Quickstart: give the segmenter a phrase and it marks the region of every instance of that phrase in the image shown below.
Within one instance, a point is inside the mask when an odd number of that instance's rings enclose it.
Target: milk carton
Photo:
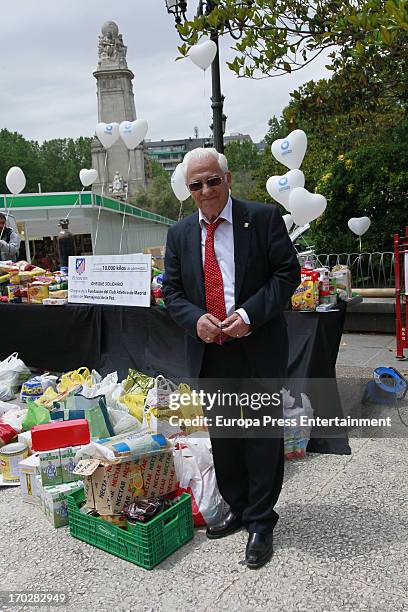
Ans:
[[[75,455],[77,451],[82,447],[79,446],[61,448],[60,451],[61,466],[62,482],[65,483],[76,482],[78,478],[73,472],[77,464],[75,460]]]
[[[66,495],[68,493],[79,486],[82,486],[82,481],[58,485],[54,487],[44,487],[43,492],[43,510],[45,515],[51,524],[56,528],[64,526],[68,524],[68,509]]]
[[[54,450],[39,452],[40,466],[40,472],[43,486],[52,486],[62,484],[62,475],[60,453],[59,448]]]

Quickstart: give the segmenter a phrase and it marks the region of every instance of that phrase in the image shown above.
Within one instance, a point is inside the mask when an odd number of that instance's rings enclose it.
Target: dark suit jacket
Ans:
[[[288,344],[283,310],[300,281],[300,270],[296,254],[277,206],[239,200],[232,198],[235,270],[235,308],[244,308],[250,318],[252,334],[232,342],[241,342],[254,367],[248,376],[271,377],[285,376],[288,354]],[[165,259],[165,276],[163,287],[166,306],[170,315],[186,332],[186,363],[190,364],[189,376],[198,377],[202,363],[205,345],[198,337],[196,331],[197,320],[206,312],[200,229],[198,211],[170,228],[168,232]]]

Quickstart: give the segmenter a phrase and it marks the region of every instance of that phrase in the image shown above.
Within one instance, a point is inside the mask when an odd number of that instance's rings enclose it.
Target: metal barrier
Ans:
[[[366,253],[340,253],[322,254],[316,255],[319,265],[331,268],[336,265],[346,265],[351,269],[353,287],[358,288],[395,288],[394,256],[394,252],[380,252]]]

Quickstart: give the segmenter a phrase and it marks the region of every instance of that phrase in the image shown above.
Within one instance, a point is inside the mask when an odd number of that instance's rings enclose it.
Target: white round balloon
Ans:
[[[217,53],[217,46],[215,42],[211,40],[208,40],[204,42],[193,46],[189,49],[189,56],[192,62],[199,67],[204,70],[208,68],[214,60]]]
[[[175,169],[171,177],[171,185],[174,193],[178,200],[182,202],[190,196],[190,192],[187,187],[185,183],[185,179],[184,174],[182,169],[182,165],[180,162]]]
[[[86,187],[91,185],[95,182],[98,177],[98,172],[94,169],[85,169],[85,168],[80,170],[79,175],[80,180],[83,186]]]
[[[129,150],[135,149],[144,139],[147,133],[148,129],[148,125],[147,121],[138,119],[132,122],[128,121],[122,121],[119,127],[119,132],[122,139],[125,144]]]
[[[275,159],[290,169],[298,169],[301,165],[307,149],[307,137],[304,131],[299,129],[296,129],[289,134],[286,138],[275,140],[272,144],[271,150]]]
[[[290,213],[289,204],[289,197],[292,190],[297,187],[304,187],[305,179],[303,172],[297,169],[288,171],[284,176],[273,176],[269,178],[266,184],[266,188],[270,196],[285,207]]]
[[[285,223],[287,231],[290,232],[294,224],[294,221],[291,214],[286,214],[282,217]]]
[[[12,194],[15,195],[19,194],[26,186],[26,179],[24,173],[20,167],[14,166],[9,169],[6,176],[6,183],[7,187]]]
[[[294,222],[298,225],[304,225],[318,218],[325,210],[327,206],[327,202],[325,197],[319,194],[312,194],[304,188],[295,188],[291,193],[289,199],[289,208]]]
[[[101,122],[97,124],[95,132],[96,132],[96,135],[105,149],[109,149],[119,138],[119,125],[117,122],[105,123]]]
[[[366,216],[356,218],[350,218],[348,222],[348,226],[351,231],[355,234],[360,237],[368,230],[371,224],[371,220]]]

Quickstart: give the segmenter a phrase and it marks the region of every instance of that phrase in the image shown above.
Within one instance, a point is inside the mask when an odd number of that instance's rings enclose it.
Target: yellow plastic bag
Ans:
[[[186,419],[190,420],[196,418],[197,420],[195,425],[190,425],[185,427],[187,435],[199,431],[206,431],[207,427],[198,423],[203,423],[203,419],[204,417],[202,405],[197,400],[197,395],[195,402],[191,396],[191,403],[187,404],[186,401],[186,396],[191,395],[192,392],[190,387],[186,384],[182,383],[179,386],[179,393],[184,396],[184,401],[180,403],[180,411],[184,420]]]
[[[60,382],[57,387],[58,391],[61,392],[67,391],[78,385],[82,385],[88,382],[88,384],[92,384],[91,373],[87,367],[81,367],[76,370],[67,373],[62,376]]]
[[[145,394],[141,392],[135,393],[127,393],[120,397],[119,401],[125,404],[128,409],[130,414],[136,418],[141,422],[143,422],[143,418],[145,398]]]

